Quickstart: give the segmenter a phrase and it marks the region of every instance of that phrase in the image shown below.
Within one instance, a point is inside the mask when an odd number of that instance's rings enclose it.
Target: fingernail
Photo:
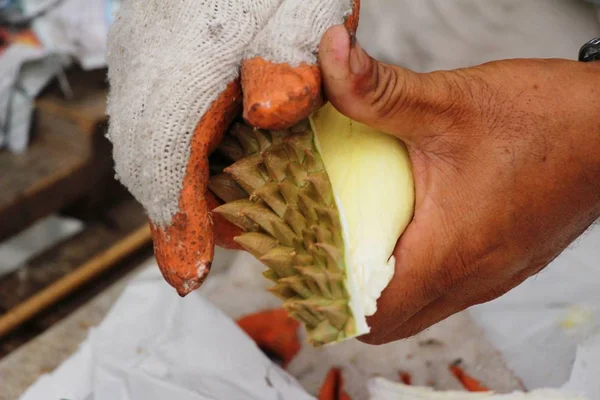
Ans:
[[[354,36],[352,36],[350,53],[349,60],[349,65],[350,69],[353,74],[361,76],[365,73],[368,66],[368,56]]]

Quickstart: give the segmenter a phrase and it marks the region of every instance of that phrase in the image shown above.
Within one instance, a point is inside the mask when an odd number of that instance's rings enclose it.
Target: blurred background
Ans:
[[[104,136],[106,127],[105,105],[107,90],[105,58],[107,32],[122,0],[0,0],[0,361],[22,346],[33,340],[132,271],[153,254],[143,210],[114,179],[110,145]],[[464,67],[497,59],[521,57],[555,57],[575,59],[582,44],[600,34],[600,12],[592,3],[582,0],[369,0],[364,2],[358,39],[374,57],[419,71]],[[599,330],[596,316],[600,314],[600,232],[592,230],[540,275],[498,301],[473,309],[472,314],[527,387],[559,386],[569,378],[577,347]],[[220,252],[223,266],[234,255]]]
[[[105,110],[107,89],[105,52],[108,29],[120,4],[120,0],[1,0],[0,5],[0,319],[0,358],[45,330],[134,265],[112,268],[116,262],[140,250],[151,256],[147,233],[132,245],[126,240],[146,223],[143,211],[114,179],[110,144],[104,136],[106,128]],[[62,288],[55,286],[66,278],[73,280]],[[120,242],[124,250],[113,250]]]

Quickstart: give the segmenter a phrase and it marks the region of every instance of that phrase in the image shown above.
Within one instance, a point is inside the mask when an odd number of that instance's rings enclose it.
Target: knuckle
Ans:
[[[392,117],[398,110],[402,109],[407,97],[405,91],[405,86],[400,78],[398,69],[382,63],[377,63],[373,71],[373,76],[372,89],[369,94],[367,101],[370,108],[374,114],[374,117],[378,119],[386,119]]]

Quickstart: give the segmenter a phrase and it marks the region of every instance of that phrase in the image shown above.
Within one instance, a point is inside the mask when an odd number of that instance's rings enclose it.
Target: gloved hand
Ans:
[[[317,62],[317,48],[322,35],[331,26],[344,22],[349,30],[355,30],[358,20],[359,0],[149,0],[129,0],[124,3],[110,33],[108,57],[110,90],[108,109],[110,118],[109,139],[113,142],[117,176],[146,209],[151,225],[157,261],[165,278],[182,296],[200,287],[210,270],[215,244],[235,248],[232,238],[238,230],[209,212],[219,204],[208,190],[208,156],[220,142],[227,127],[240,112],[243,100],[243,115],[251,125],[266,129],[284,129],[307,117],[321,102],[321,77]]]

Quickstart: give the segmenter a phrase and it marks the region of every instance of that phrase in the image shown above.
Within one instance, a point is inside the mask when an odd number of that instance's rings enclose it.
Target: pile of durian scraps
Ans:
[[[370,385],[371,398],[384,400],[385,390],[392,391],[391,395],[398,395],[397,400],[408,399],[460,399],[499,398],[508,400],[515,399],[536,399],[559,400],[582,399],[552,391],[538,391],[527,394],[522,392],[505,395],[496,395],[480,381],[467,373],[461,365],[462,361],[458,360],[448,366],[448,369],[464,389],[463,394],[457,391],[451,392],[436,392],[429,388],[406,388],[412,384],[412,377],[410,373],[405,371],[398,371],[398,384],[385,380],[373,380]],[[283,309],[272,309],[248,315],[237,320],[238,325],[258,346],[271,360],[279,364],[284,368],[294,359],[302,347],[298,333],[301,324],[294,319]],[[318,395],[318,400],[353,400],[345,391],[341,368],[332,368],[326,376]]]

